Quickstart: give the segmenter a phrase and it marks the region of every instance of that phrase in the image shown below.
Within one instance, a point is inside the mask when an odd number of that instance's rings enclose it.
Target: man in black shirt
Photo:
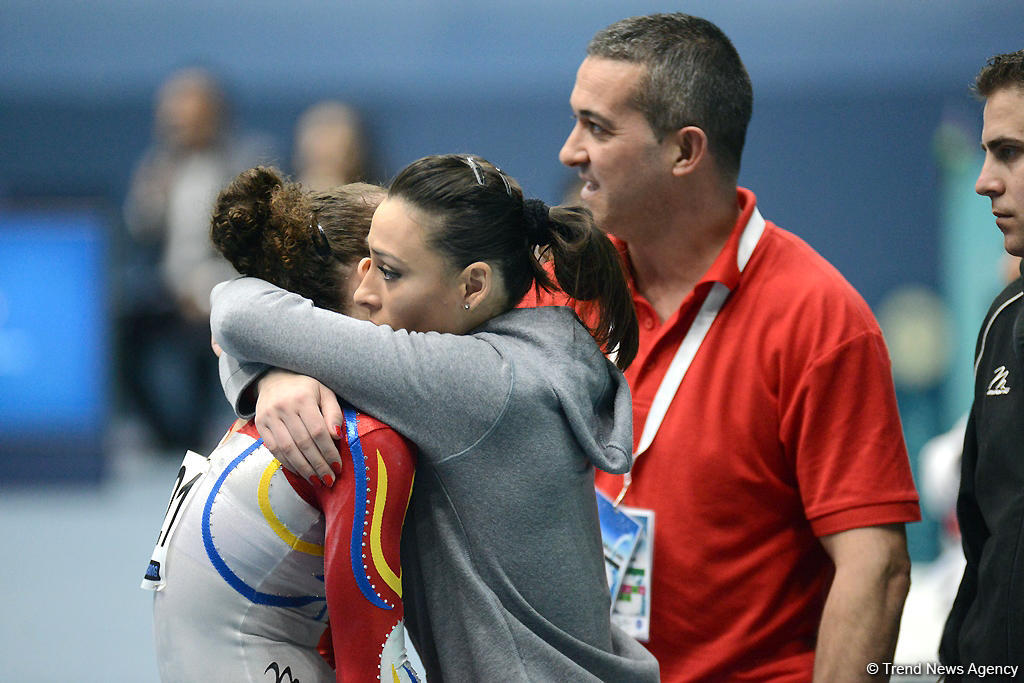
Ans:
[[[943,634],[939,657],[948,670],[947,681],[1006,680],[1024,672],[1024,294],[1020,277],[996,297],[981,328],[976,348],[974,401],[967,426],[957,509],[967,566]],[[989,198],[1007,253],[1024,256],[1024,50],[991,58],[977,76],[974,89],[985,102],[982,147],[985,152],[985,163],[976,183],[976,192]]]

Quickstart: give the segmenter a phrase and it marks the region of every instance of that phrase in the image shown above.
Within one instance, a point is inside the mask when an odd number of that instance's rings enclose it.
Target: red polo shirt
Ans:
[[[655,511],[651,636],[647,646],[659,659],[663,681],[810,681],[818,625],[834,568],[817,537],[860,527],[919,520],[920,514],[895,399],[888,356],[879,328],[865,302],[830,264],[800,239],[768,222],[752,252],[740,240],[755,210],[755,195],[742,187],[737,191],[741,215],[725,248],[679,309],[663,324],[643,295],[633,293],[640,325],[639,353],[626,374],[632,391],[636,447],[655,394],[670,363],[713,284],[720,281],[731,291],[690,365],[648,450],[633,463],[633,481],[622,503]],[[621,488],[623,477],[597,472],[597,486],[614,498]]]

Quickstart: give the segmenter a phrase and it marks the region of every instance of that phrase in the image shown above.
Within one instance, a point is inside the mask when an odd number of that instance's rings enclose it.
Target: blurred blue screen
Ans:
[[[85,451],[96,450],[105,426],[108,404],[109,333],[106,276],[106,222],[97,210],[43,209],[0,209],[0,444],[7,450],[18,444],[64,441],[59,435],[74,435]]]

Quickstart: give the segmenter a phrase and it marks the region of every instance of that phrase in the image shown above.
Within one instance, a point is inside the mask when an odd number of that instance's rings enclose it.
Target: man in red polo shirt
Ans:
[[[598,487],[627,506],[653,511],[654,527],[649,649],[659,658],[664,681],[841,681],[871,679],[872,663],[891,662],[910,576],[904,524],[920,516],[896,405],[887,353],[878,326],[864,301],[832,266],[801,240],[760,217],[753,192],[735,186],[753,97],[749,77],[729,39],[709,21],[681,14],[627,18],[599,32],[590,43],[569,101],[578,120],[560,152],[561,162],[576,169],[584,184],[580,195],[600,226],[616,237],[630,269],[641,330],[639,355],[626,374],[633,392],[636,457],[630,480],[598,472]]]

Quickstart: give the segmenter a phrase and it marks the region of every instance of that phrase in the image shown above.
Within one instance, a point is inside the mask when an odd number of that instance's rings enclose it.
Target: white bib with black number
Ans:
[[[199,484],[210,469],[210,462],[207,457],[191,451],[187,451],[178,472],[156,543],[151,558],[141,585],[143,589],[159,591],[166,585],[166,557],[170,539],[199,488]]]

